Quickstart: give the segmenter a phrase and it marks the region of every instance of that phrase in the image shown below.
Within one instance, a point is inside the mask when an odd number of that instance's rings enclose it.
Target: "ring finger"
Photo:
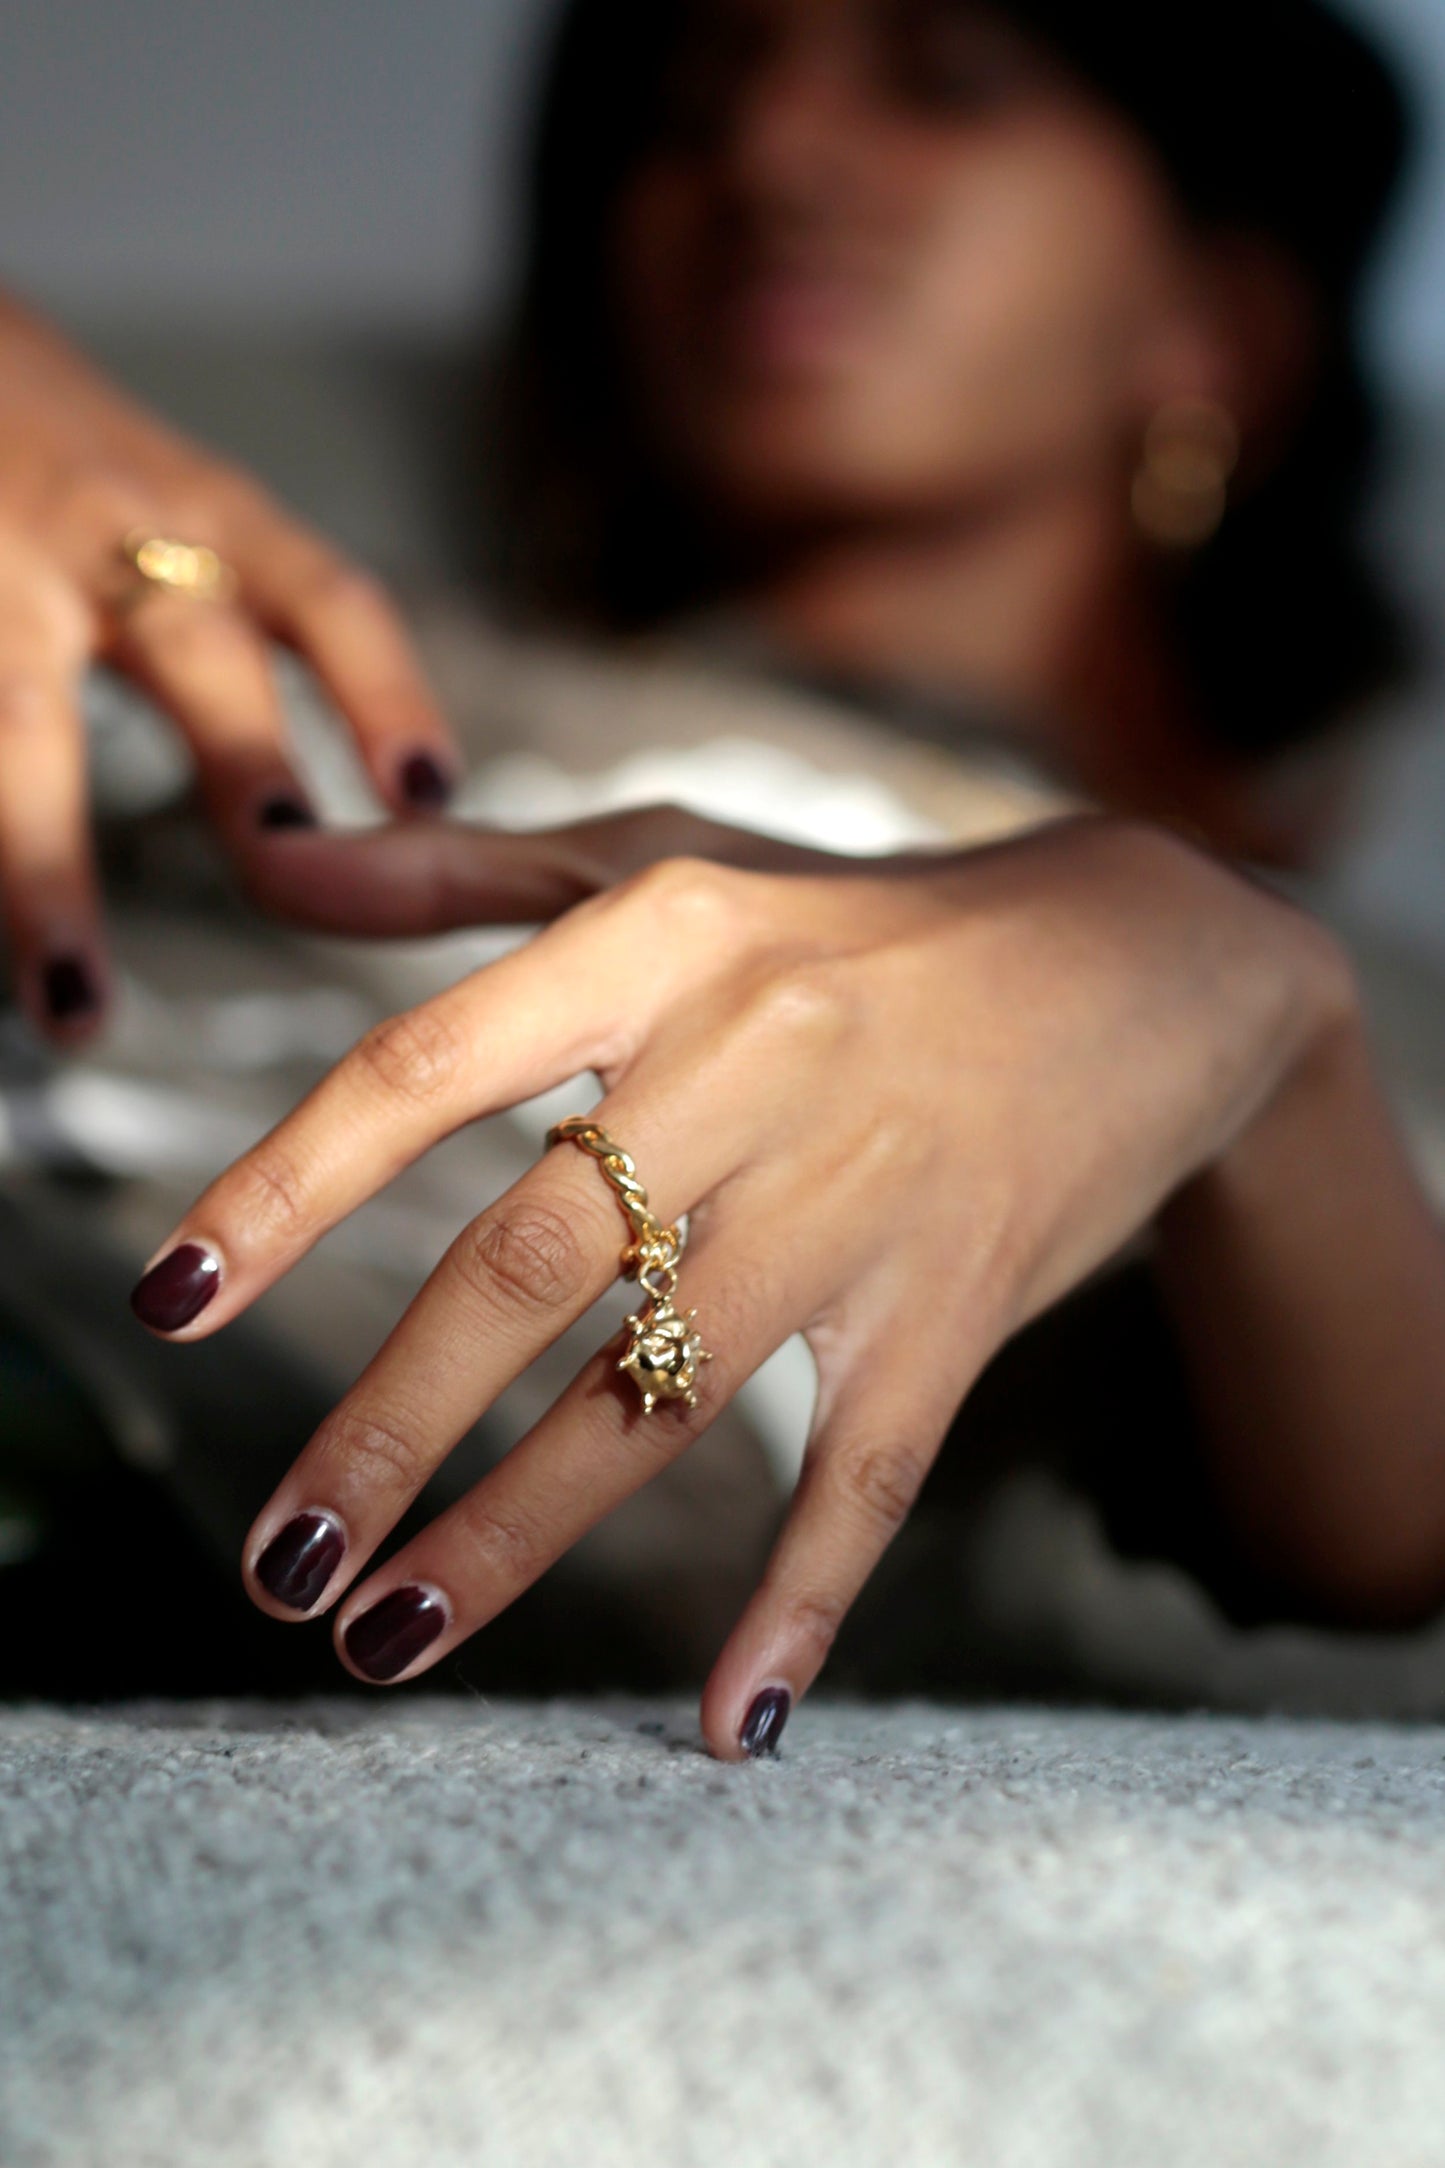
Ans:
[[[231,844],[244,852],[265,830],[310,824],[313,817],[293,763],[277,688],[260,637],[240,615],[219,603],[157,589],[137,595],[126,614],[116,644],[117,657],[148,685],[178,724],[195,757],[201,788],[214,823]]]
[[[389,1683],[429,1666],[506,1608],[575,1542],[685,1450],[748,1378],[817,1305],[838,1269],[838,1248],[819,1225],[761,1253],[756,1236],[771,1196],[770,1184],[754,1174],[742,1176],[713,1210],[705,1233],[688,1253],[684,1278],[686,1308],[693,1309],[714,1358],[696,1372],[696,1407],[677,1400],[645,1416],[631,1380],[618,1375],[619,1343],[615,1338],[590,1360],[550,1411],[467,1496],[436,1519],[348,1600],[336,1618],[335,1643],[348,1668],[371,1683]]]

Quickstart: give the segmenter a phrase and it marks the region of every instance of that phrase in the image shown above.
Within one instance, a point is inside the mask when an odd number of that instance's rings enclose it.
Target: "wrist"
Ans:
[[[1276,1071],[1229,1145],[1200,1176],[1206,1193],[1241,1208],[1275,1209],[1283,1192],[1318,1181],[1328,1166],[1329,1139],[1337,1134],[1343,1108],[1377,1099],[1363,1007],[1351,959],[1333,935],[1306,915],[1276,901],[1273,907],[1285,913],[1286,996]]]

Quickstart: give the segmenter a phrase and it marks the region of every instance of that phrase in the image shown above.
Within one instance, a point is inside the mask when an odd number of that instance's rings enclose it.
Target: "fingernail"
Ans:
[[[446,1606],[435,1593],[413,1584],[395,1590],[357,1618],[346,1629],[343,1637],[346,1653],[353,1664],[365,1677],[378,1682],[390,1681],[409,1667],[439,1637],[447,1622]]]
[[[308,829],[317,827],[317,818],[313,810],[298,796],[279,794],[266,799],[257,811],[257,825],[264,830]]]
[[[438,810],[444,807],[452,796],[453,784],[436,760],[430,754],[419,752],[408,757],[400,768],[400,780],[402,793],[408,804],[420,810]]]
[[[774,1755],[778,1752],[778,1744],[791,1709],[791,1695],[785,1687],[773,1686],[761,1691],[751,1704],[739,1735],[739,1743],[745,1755],[751,1758]]]
[[[193,1321],[209,1305],[220,1285],[220,1268],[218,1260],[196,1243],[185,1243],[157,1263],[143,1277],[130,1295],[131,1307],[142,1323],[161,1333],[172,1333]]]
[[[262,1551],[254,1567],[256,1579],[275,1600],[299,1612],[310,1611],[327,1587],[345,1551],[345,1538],[339,1525],[330,1514],[311,1512],[294,1516]]]
[[[48,1015],[56,1022],[68,1022],[95,1012],[101,1005],[100,989],[89,964],[79,954],[54,958],[44,966],[42,976],[43,998]]]

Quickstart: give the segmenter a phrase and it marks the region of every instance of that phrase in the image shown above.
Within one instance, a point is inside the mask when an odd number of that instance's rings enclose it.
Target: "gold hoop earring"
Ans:
[[[1224,405],[1202,398],[1167,401],[1156,410],[1146,427],[1140,463],[1133,477],[1130,502],[1135,526],[1148,541],[1163,549],[1186,550],[1200,547],[1216,534],[1228,508],[1228,486],[1238,464],[1241,446],[1238,424]]]

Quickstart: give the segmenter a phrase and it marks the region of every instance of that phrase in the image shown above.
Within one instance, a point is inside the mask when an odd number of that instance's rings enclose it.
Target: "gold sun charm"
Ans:
[[[662,1298],[639,1314],[629,1315],[626,1321],[630,1334],[628,1345],[616,1368],[632,1378],[642,1398],[643,1413],[650,1413],[659,1400],[681,1399],[690,1409],[699,1403],[695,1385],[698,1365],[712,1359],[694,1326],[695,1310],[680,1313],[668,1298]]]
[[[651,1210],[646,1189],[629,1154],[588,1116],[572,1116],[548,1130],[548,1147],[568,1141],[592,1157],[615,1192],[633,1237],[619,1259],[623,1276],[638,1281],[647,1305],[626,1320],[630,1338],[615,1368],[631,1377],[640,1395],[644,1414],[650,1414],[660,1400],[680,1401],[689,1408],[697,1407],[696,1377],[700,1365],[712,1359],[695,1327],[696,1310],[679,1313],[674,1301],[684,1240],[681,1227],[662,1223]]]

